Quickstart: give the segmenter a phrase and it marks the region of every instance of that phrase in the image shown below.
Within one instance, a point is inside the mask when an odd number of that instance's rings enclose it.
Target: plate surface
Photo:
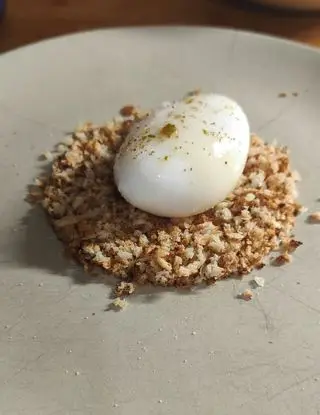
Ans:
[[[230,280],[192,294],[147,289],[132,298],[128,309],[121,313],[105,312],[111,287],[100,284],[88,284],[78,267],[72,270],[61,255],[61,248],[42,214],[34,213],[24,201],[26,186],[33,180],[42,164],[37,159],[38,155],[51,148],[79,122],[89,120],[102,123],[114,116],[123,104],[134,103],[147,107],[175,98],[196,87],[229,95],[242,105],[249,117],[253,130],[267,140],[275,139],[291,148],[293,163],[302,175],[301,201],[312,210],[319,210],[320,131],[320,53],[316,50],[281,40],[247,33],[207,28],[171,27],[96,31],[55,39],[0,56],[0,148],[2,159],[0,166],[0,294],[0,413],[7,415],[69,415],[142,414],[227,415],[320,414],[320,287],[319,270],[320,248],[320,226],[306,224],[303,216],[299,218],[296,235],[304,244],[297,252],[293,263],[283,268],[266,267],[260,274],[267,282],[251,302],[245,303],[235,299],[239,291],[248,287],[248,278],[242,281]],[[287,93],[286,98],[279,98],[278,93]]]

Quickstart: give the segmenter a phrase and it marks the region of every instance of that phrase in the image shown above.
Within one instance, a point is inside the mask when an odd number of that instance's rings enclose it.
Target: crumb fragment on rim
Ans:
[[[320,222],[320,211],[315,212],[311,213],[308,217],[308,222],[312,224],[319,224]]]
[[[253,297],[253,293],[250,289],[246,289],[246,290],[239,294],[238,297],[238,298],[243,300],[246,301],[250,301]]]
[[[112,305],[114,308],[119,310],[119,311],[123,310],[127,307],[128,303],[127,303],[126,299],[118,297],[112,301]]]
[[[291,262],[292,260],[292,256],[286,252],[282,254],[281,254],[274,259],[272,263],[273,265],[278,266],[282,266]]]
[[[285,253],[286,251],[289,255],[290,254],[296,251],[296,249],[302,245],[303,245],[303,242],[293,239],[289,239],[289,241],[284,243],[282,248]]]
[[[43,153],[42,156],[43,159],[50,162],[53,161],[54,157],[53,153],[51,151],[47,151]]]
[[[134,293],[135,289],[135,287],[133,283],[126,282],[124,281],[120,281],[116,286],[114,290],[114,293],[115,297],[125,297],[130,295]]]

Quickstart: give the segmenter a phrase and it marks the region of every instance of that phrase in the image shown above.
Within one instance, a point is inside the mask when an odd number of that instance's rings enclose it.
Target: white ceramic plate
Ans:
[[[237,100],[246,110],[253,129],[267,140],[275,139],[291,148],[293,161],[302,176],[301,201],[312,210],[320,210],[319,198],[320,146],[320,54],[317,50],[277,39],[233,31],[204,28],[171,27],[98,31],[60,38],[30,46],[4,55],[0,59],[0,190],[1,194],[0,221],[0,413],[4,415],[123,415],[142,414],[227,415],[320,414],[320,226],[306,224],[304,216],[298,220],[297,237],[305,243],[297,252],[293,263],[283,268],[266,267],[261,273],[267,284],[249,304],[235,299],[237,293],[248,286],[248,278],[243,281],[228,280],[194,294],[185,295],[175,291],[146,290],[131,299],[129,308],[122,313],[105,312],[111,287],[99,284],[88,284],[78,268],[71,278],[59,244],[42,215],[33,213],[24,201],[26,188],[41,166],[36,156],[49,149],[79,122],[87,120],[101,123],[112,117],[123,104],[134,103],[147,107],[175,98],[196,87],[229,95]],[[286,98],[277,98],[280,92],[288,93]]]

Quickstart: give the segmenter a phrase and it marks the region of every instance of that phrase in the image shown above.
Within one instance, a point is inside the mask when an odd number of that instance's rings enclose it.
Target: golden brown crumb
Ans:
[[[278,96],[279,98],[283,98],[287,97],[287,94],[283,92],[281,93],[279,93]]]
[[[262,263],[257,264],[255,267],[257,270],[263,269],[264,268],[266,264],[262,262]]]
[[[115,156],[126,136],[133,121],[118,118],[104,126],[97,126],[87,123],[73,134],[73,141],[66,152],[55,159],[51,173],[39,195],[43,208],[47,212],[56,233],[71,255],[86,268],[97,266],[116,277],[134,284],[151,284],[165,286],[188,287],[202,283],[211,284],[232,274],[243,275],[263,266],[263,258],[272,251],[278,249],[290,237],[296,216],[301,208],[296,202],[296,185],[286,148],[267,144],[256,136],[252,136],[250,152],[245,169],[238,186],[228,198],[203,214],[183,219],[170,219],[153,216],[131,206],[119,194],[113,181],[113,165]],[[137,121],[145,115],[133,109]],[[121,288],[118,294],[123,296],[129,285],[125,285],[123,293]]]
[[[132,105],[127,105],[123,107],[122,107],[120,111],[120,114],[124,117],[128,117],[134,115],[135,111],[135,107]]]
[[[131,295],[135,290],[135,288],[134,284],[122,281],[120,283],[119,282],[115,288],[114,293],[116,297],[123,297]]]
[[[278,256],[274,259],[273,264],[273,265],[277,266],[281,266],[291,262],[292,258],[286,251],[285,253]]]
[[[308,221],[311,223],[320,223],[320,212],[313,212],[315,213],[311,213],[308,217]]]
[[[29,187],[28,193],[26,197],[26,201],[32,205],[39,203],[41,203],[43,199],[44,194],[43,196],[42,181],[40,187],[40,181],[39,183],[37,178],[35,181],[35,184],[30,186]]]
[[[290,253],[288,254],[295,252],[296,249],[303,244],[301,241],[293,240],[295,239],[290,239],[287,244],[284,245],[284,248],[285,252]]]
[[[239,298],[245,301],[250,301],[253,297],[253,292],[251,290],[247,289],[239,295]]]

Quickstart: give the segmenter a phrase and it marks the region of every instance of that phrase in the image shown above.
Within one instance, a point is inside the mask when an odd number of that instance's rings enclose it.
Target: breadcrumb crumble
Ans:
[[[205,213],[182,219],[160,218],[144,212],[127,203],[118,192],[113,179],[113,167],[115,156],[133,123],[144,117],[145,113],[130,105],[121,109],[122,116],[100,127],[87,123],[65,139],[59,150],[64,152],[55,156],[50,175],[35,182],[28,196],[29,201],[40,204],[46,212],[55,232],[70,254],[88,270],[98,267],[122,280],[113,293],[117,297],[112,304],[122,309],[127,304],[123,297],[133,293],[136,284],[151,284],[163,286],[186,287],[204,283],[208,285],[232,275],[243,275],[264,266],[263,260],[266,255],[286,244],[288,248],[275,260],[279,263],[289,261],[290,255],[301,243],[290,239],[296,216],[301,212],[302,208],[296,201],[296,183],[299,177],[291,168],[287,148],[268,144],[254,134],[251,140],[251,146],[245,169],[236,189],[223,201]],[[46,159],[51,160],[47,152]]]
[[[240,294],[239,294],[238,298],[239,298],[245,301],[250,301],[253,297],[253,292],[251,290],[247,289],[245,291]]]
[[[308,221],[311,223],[320,223],[320,212],[313,212],[315,213],[311,213],[308,217]]]

